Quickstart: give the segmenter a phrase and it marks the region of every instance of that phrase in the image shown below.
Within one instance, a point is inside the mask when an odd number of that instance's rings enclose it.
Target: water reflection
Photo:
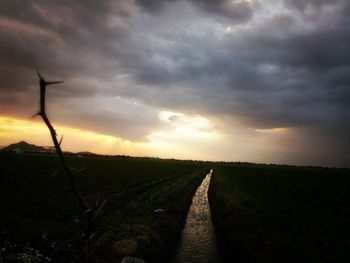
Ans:
[[[188,213],[185,226],[182,233],[182,237],[179,249],[174,262],[177,263],[212,263],[221,262],[219,256],[215,234],[211,219],[210,209],[208,201],[208,190],[212,174],[212,170],[211,170],[197,190],[192,200],[192,204]]]

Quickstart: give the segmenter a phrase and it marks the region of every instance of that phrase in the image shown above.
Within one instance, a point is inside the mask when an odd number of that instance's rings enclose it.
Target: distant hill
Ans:
[[[84,152],[78,152],[75,154],[80,155],[84,155],[97,156],[98,154],[92,152],[86,151],[82,151]]]
[[[3,151],[19,153],[27,152],[36,153],[55,153],[55,149],[52,147],[38,146],[34,144],[30,144],[24,141],[20,141],[20,142],[12,144],[6,146],[1,149]],[[86,151],[84,151],[76,153],[65,151],[63,152],[66,154],[73,154],[89,156],[97,156],[98,154],[92,152]]]
[[[4,151],[19,152],[53,152],[53,150],[47,147],[39,146],[32,144],[30,144],[24,141],[20,141],[20,142],[12,144],[9,145],[1,149]]]

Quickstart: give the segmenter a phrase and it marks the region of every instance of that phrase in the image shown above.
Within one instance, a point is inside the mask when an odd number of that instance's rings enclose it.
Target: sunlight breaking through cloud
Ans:
[[[212,123],[206,118],[199,115],[195,115],[191,116],[185,114],[168,111],[163,111],[159,113],[159,119],[167,124],[165,129],[153,133],[149,136],[154,139],[155,137],[162,138],[191,138],[197,140],[216,140],[221,138],[221,134],[216,131],[213,127]]]
[[[59,125],[55,125],[55,127],[59,137],[63,136],[62,148],[66,151],[70,151],[74,152],[81,151],[89,151],[101,154],[115,154],[134,155],[145,154],[149,153],[145,149],[145,145],[142,143],[136,143],[116,137],[79,129]],[[22,140],[39,145],[48,146],[52,146],[52,142],[47,127],[39,120],[34,121],[30,120],[17,119],[5,116],[0,116],[0,136],[1,146],[15,142],[22,141]]]

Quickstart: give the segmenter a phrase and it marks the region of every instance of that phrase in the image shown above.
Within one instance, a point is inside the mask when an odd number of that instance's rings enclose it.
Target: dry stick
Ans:
[[[90,208],[90,206],[85,204],[82,198],[77,189],[73,174],[70,168],[67,164],[60,146],[61,142],[62,141],[58,142],[56,132],[54,128],[50,122],[46,114],[45,108],[46,88],[47,85],[50,85],[62,83],[64,81],[47,81],[42,77],[38,71],[37,72],[40,82],[40,111],[35,115],[40,115],[49,129],[57,154],[60,160],[62,166],[64,170],[69,177],[71,185],[72,190],[79,204],[82,208],[86,210],[87,214],[87,225],[85,234],[86,244],[86,262],[90,262],[90,237],[94,221],[100,212],[107,201],[107,199],[100,204],[96,204],[96,208]]]
[[[45,81],[45,79],[41,76],[39,72],[37,71],[38,76],[40,81],[40,111],[35,115],[40,115],[44,121],[50,132],[56,151],[57,154],[60,160],[62,166],[64,170],[69,177],[71,185],[72,190],[79,204],[83,209],[88,209],[89,207],[88,206],[84,204],[83,200],[78,191],[76,185],[73,174],[66,162],[62,151],[59,143],[56,136],[56,132],[54,128],[50,122],[46,114],[45,108],[46,86],[49,85],[58,84],[64,82],[62,81]]]
[[[50,122],[46,114],[45,108],[46,88],[47,85],[50,85],[62,83],[64,81],[52,81],[48,82],[42,77],[38,71],[37,72],[40,82],[40,111],[35,115],[40,115],[49,129],[57,154],[60,160],[62,166],[64,170],[69,177],[71,185],[72,190],[79,204],[83,209],[87,209],[88,213],[88,218],[87,229],[85,234],[86,242],[86,262],[89,262],[90,256],[90,235],[92,224],[92,219],[93,210],[88,207],[84,202],[77,189],[73,174],[66,162],[62,151],[60,145],[61,142],[58,142],[56,132],[54,128]]]

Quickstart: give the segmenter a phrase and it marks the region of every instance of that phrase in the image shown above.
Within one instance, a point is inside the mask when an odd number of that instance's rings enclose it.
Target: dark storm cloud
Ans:
[[[231,35],[223,36],[219,42],[209,30],[205,29],[199,34],[195,31],[180,31],[168,29],[165,34],[155,33],[149,38],[147,34],[139,41],[125,40],[136,53],[125,55],[125,67],[132,69],[139,81],[155,89],[159,87],[170,90],[161,100],[151,96],[144,95],[151,103],[168,105],[174,103],[173,107],[183,104],[183,101],[194,104],[202,110],[217,113],[232,114],[247,121],[253,126],[262,128],[289,127],[308,125],[321,125],[331,119],[343,119],[344,125],[348,125],[346,118],[349,109],[344,102],[349,99],[347,70],[350,60],[345,54],[350,54],[350,32],[346,24],[340,23],[348,17],[344,9],[340,8],[336,15],[339,22],[326,27],[322,25],[323,21],[311,21],[312,30],[304,29],[303,25],[293,20],[304,19],[297,14],[289,15],[279,15],[254,28]],[[172,86],[183,89],[182,95],[187,97],[173,101]],[[190,102],[186,94],[194,95],[198,94],[197,100]]]
[[[1,102],[0,109],[2,114],[29,117],[37,111],[38,95],[36,69],[40,70],[48,79],[61,79],[66,80],[64,84],[53,86],[48,89],[48,105],[52,115],[62,124],[76,126],[90,130],[134,140],[144,140],[145,135],[149,133],[151,127],[156,127],[158,122],[156,112],[147,108],[142,110],[143,116],[137,116],[138,112],[130,108],[129,112],[134,116],[124,116],[120,107],[124,102],[119,100],[114,101],[109,105],[97,105],[92,109],[92,103],[81,102],[88,98],[103,94],[110,93],[111,77],[117,75],[118,61],[110,56],[115,50],[114,46],[124,33],[122,19],[127,19],[130,11],[130,4],[126,1],[115,3],[108,1],[66,1],[58,3],[54,1],[13,1],[6,3],[0,2],[0,90]],[[109,111],[104,110],[109,106],[115,110]],[[73,101],[67,102],[67,98],[73,98]]]
[[[303,14],[288,3],[289,12],[275,15],[252,27],[229,34],[218,36],[207,27],[192,29],[190,25],[183,31],[166,25],[164,31],[161,24],[156,31],[147,31],[147,24],[140,27],[152,36],[145,34],[136,41],[135,36],[124,40],[135,53],[131,52],[126,56],[120,56],[121,60],[143,86],[135,90],[136,94],[129,90],[124,93],[129,96],[136,96],[153,105],[176,108],[180,110],[205,113],[214,116],[230,116],[234,119],[242,121],[249,127],[261,129],[269,129],[283,127],[299,129],[299,136],[305,138],[298,143],[300,148],[309,148],[312,153],[320,144],[334,153],[328,155],[325,150],[314,158],[338,160],[343,164],[349,161],[349,141],[347,135],[350,131],[350,84],[349,80],[350,50],[349,10],[349,4],[345,1],[312,2],[311,9]]]
[[[83,108],[73,100],[66,100],[63,102],[51,104],[52,119],[60,123],[63,123],[72,127],[77,127],[91,131],[108,135],[116,136],[136,142],[145,142],[146,140],[145,135],[147,135],[152,131],[154,127],[161,126],[158,122],[157,114],[146,107],[130,102],[126,101],[119,97],[109,98],[94,97],[92,98],[85,98],[83,105],[87,105]]]
[[[218,15],[218,16],[230,19],[232,21],[242,23],[240,22],[245,22],[251,18],[253,14],[253,9],[248,1],[238,1],[218,0],[214,1],[210,0],[188,0],[189,2],[194,4],[201,8],[202,10],[206,11],[210,14]],[[137,3],[146,10],[152,12],[156,12],[162,9],[167,2],[174,2],[178,0],[137,0]]]
[[[108,26],[109,13],[113,12],[113,16],[124,18],[128,16],[127,11],[122,8],[122,4],[108,1],[92,1],[60,1],[59,5],[56,1],[20,1],[2,2],[0,8],[0,22],[1,26],[0,43],[1,60],[3,65],[25,68],[41,69],[49,74],[53,73],[58,77],[67,78],[78,75],[86,75],[94,73],[101,78],[110,73],[103,71],[116,65],[116,61],[105,60],[113,51],[114,42],[123,36],[123,25]]]
[[[73,126],[75,118],[81,127],[111,134],[115,131],[126,138],[141,139],[157,125],[157,109],[169,109],[182,112],[197,113],[218,118],[225,118],[227,126],[234,125],[229,120],[239,120],[252,129],[269,129],[283,127],[301,129],[305,138],[314,134],[328,141],[333,138],[341,154],[346,155],[346,146],[350,145],[345,133],[350,130],[350,11],[350,3],[345,0],[316,0],[310,1],[284,0],[280,6],[275,0],[265,1],[221,1],[198,0],[178,1],[174,0],[130,1],[66,1],[1,1],[0,6],[0,109],[2,113],[24,116],[37,105],[35,91],[37,80],[33,70],[40,69],[50,78],[64,79],[66,84],[50,89],[50,97],[58,112],[67,115],[70,108],[75,109],[66,122]],[[114,97],[118,95],[129,101],[138,101],[147,105],[140,111],[146,114],[136,117],[120,114],[119,102],[108,101],[104,104],[91,105],[94,98]],[[337,135],[332,137],[333,130],[339,131]],[[58,106],[64,104],[65,108],[60,110]],[[138,114],[136,107],[131,113]],[[68,105],[67,98],[73,98]],[[110,117],[96,118],[100,115]],[[57,117],[62,123],[66,121]],[[105,110],[109,107],[116,110]],[[310,142],[310,147],[316,144]]]
[[[319,8],[325,5],[344,3],[346,2],[343,0],[332,0],[334,1],[326,0],[307,0],[309,1],[301,0],[284,0],[285,4],[286,4],[290,7],[296,8],[297,9],[301,11],[303,11],[307,8],[311,6]]]

